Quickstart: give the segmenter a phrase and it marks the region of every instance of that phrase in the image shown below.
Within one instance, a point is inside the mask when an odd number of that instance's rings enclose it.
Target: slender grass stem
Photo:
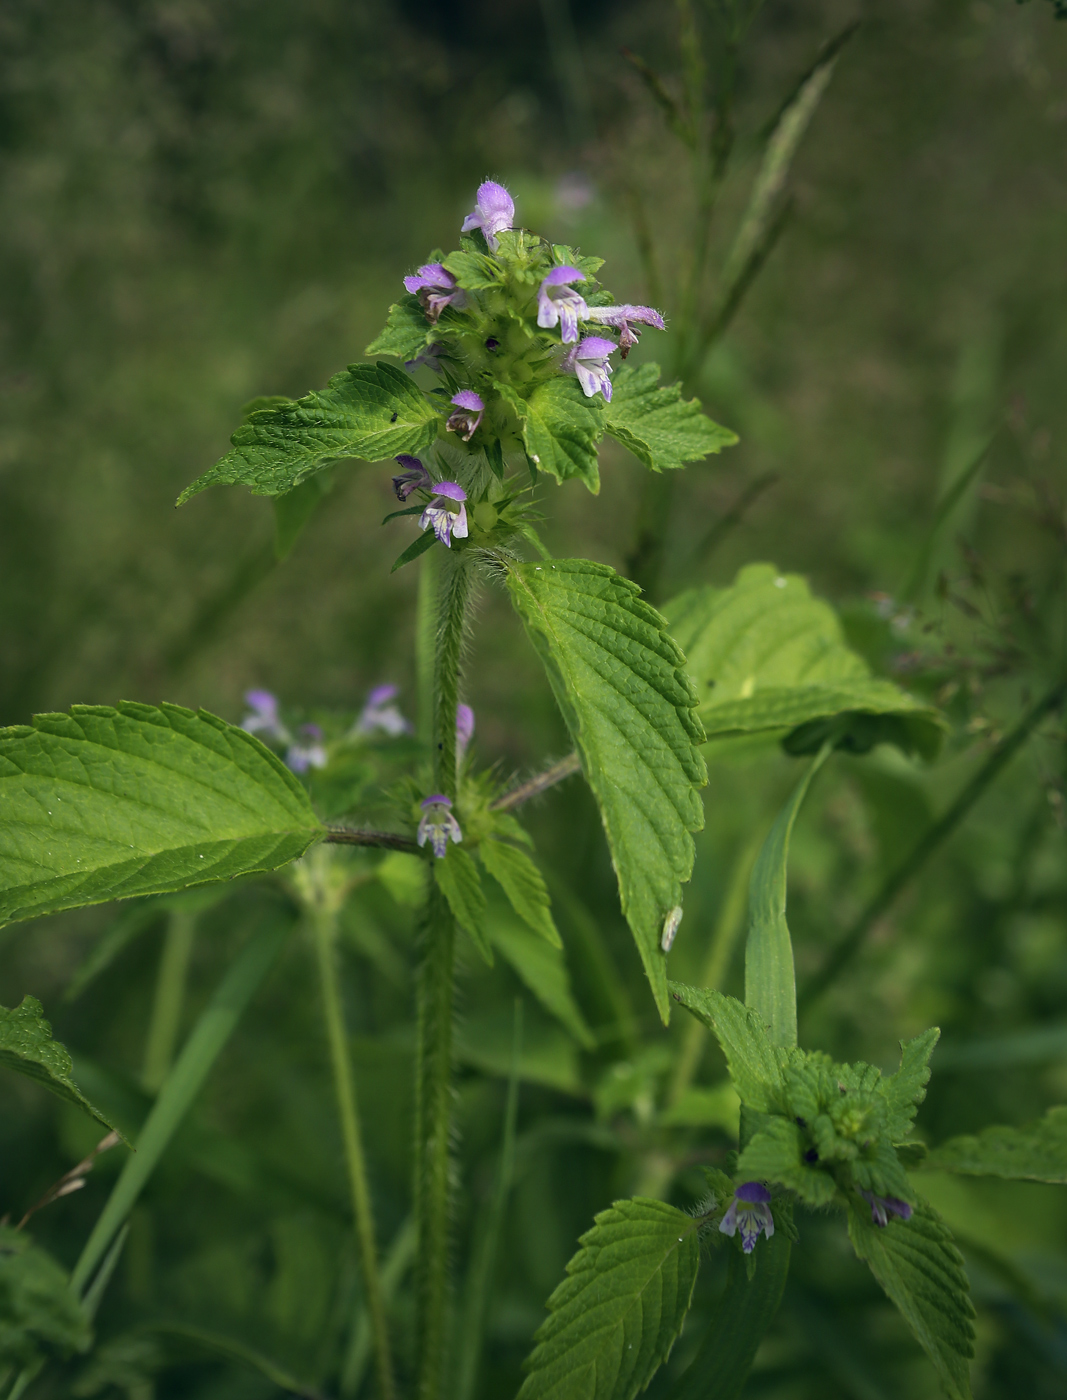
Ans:
[[[313,907],[311,915],[330,1057],[353,1210],[365,1300],[373,1337],[380,1400],[392,1400],[396,1394],[385,1311],[378,1266],[377,1250],[355,1084],[349,1057],[336,963],[337,910],[331,902]]]
[[[158,1091],[170,1070],[178,1040],[187,987],[188,975],[195,937],[196,915],[188,910],[177,908],[171,911],[165,935],[144,1057],[142,1084],[151,1093]]]

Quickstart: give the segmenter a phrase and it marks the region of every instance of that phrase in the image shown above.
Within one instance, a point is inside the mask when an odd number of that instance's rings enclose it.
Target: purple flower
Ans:
[[[899,1216],[904,1221],[909,1220],[912,1214],[912,1206],[899,1198],[880,1196],[874,1193],[861,1189],[859,1193],[868,1203],[871,1209],[873,1223],[882,1229],[887,1226],[889,1213]]]
[[[514,219],[514,203],[508,191],[501,185],[493,181],[485,181],[478,188],[475,209],[467,215],[461,227],[461,232],[469,232],[476,228],[481,229],[490,251],[497,252],[498,244],[496,234],[512,228]]]
[[[241,727],[248,733],[260,733],[266,738],[273,739],[280,742],[288,742],[290,736],[278,713],[278,700],[272,693],[262,689],[252,689],[245,693],[245,700],[252,712],[243,718]]]
[[[456,738],[457,762],[462,762],[474,732],[475,724],[475,718],[473,710],[470,706],[461,703],[457,706],[456,721]]]
[[[484,402],[478,394],[470,390],[460,390],[451,398],[451,403],[456,406],[446,422],[446,430],[456,431],[465,442],[469,441],[480,424],[484,411]]]
[[[396,685],[386,684],[374,688],[369,694],[362,712],[355,726],[355,732],[367,734],[379,729],[394,737],[411,731],[412,726],[403,716],[393,702],[398,692]]]
[[[562,343],[578,342],[578,321],[590,318],[590,311],[583,297],[571,284],[586,280],[585,275],[574,267],[564,266],[553,269],[543,280],[538,293],[538,325],[546,330],[560,324]]]
[[[296,773],[304,773],[310,768],[322,768],[326,766],[328,759],[325,747],[321,742],[324,733],[317,724],[306,724],[300,727],[300,733],[303,737],[303,742],[298,741],[290,745],[285,758],[287,766]]]
[[[721,1232],[733,1237],[740,1228],[743,1252],[749,1255],[754,1249],[761,1230],[770,1238],[774,1233],[774,1220],[769,1206],[770,1192],[759,1182],[745,1182],[736,1188],[733,1199],[719,1226]]]
[[[462,488],[455,482],[444,481],[437,484],[434,496],[421,515],[419,523],[423,530],[432,527],[438,539],[450,549],[452,537],[467,538],[468,526],[465,505],[466,496]]]
[[[636,324],[650,325],[659,330],[665,330],[664,316],[653,308],[626,304],[602,307],[589,308],[585,319],[600,322],[620,330],[619,346],[622,359],[626,359],[630,349],[638,342],[640,332],[634,328]]]
[[[432,478],[419,459],[407,454],[401,454],[394,459],[405,470],[392,478],[395,494],[400,501],[405,501],[412,492],[418,489],[428,490],[433,486]]]
[[[450,799],[446,796],[438,794],[429,796],[421,802],[422,815],[417,832],[417,843],[421,848],[430,839],[435,857],[441,858],[445,857],[449,838],[455,843],[462,843],[462,833],[458,823],[451,811],[452,804]]]
[[[423,350],[414,358],[405,362],[405,369],[410,372],[422,364],[435,373],[441,373],[440,357],[447,352],[447,348],[443,343],[434,342]]]
[[[563,372],[575,373],[586,397],[593,397],[599,390],[610,403],[612,392],[611,367],[608,361],[610,355],[617,347],[613,341],[597,337],[585,337],[566,354],[560,367]]]
[[[466,298],[464,291],[457,286],[456,279],[439,262],[421,266],[416,274],[404,278],[404,286],[409,293],[417,295],[431,324],[436,322],[447,305],[464,306]]]

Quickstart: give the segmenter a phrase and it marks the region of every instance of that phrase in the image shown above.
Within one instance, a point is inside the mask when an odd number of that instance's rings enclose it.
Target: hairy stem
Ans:
[[[154,1001],[146,1044],[141,1082],[150,1093],[157,1092],[169,1073],[177,1044],[195,934],[196,916],[188,910],[174,909],[169,918],[158,973]]]
[[[895,902],[898,896],[954,831],[986,790],[1046,716],[1062,706],[1067,696],[1067,680],[1061,680],[1023,716],[1015,728],[1000,741],[947,810],[922,836],[912,851],[889,876],[818,971],[800,992],[797,1005],[804,1009],[821,996],[857,954],[873,928]]]
[[[352,1203],[366,1307],[373,1337],[380,1400],[393,1400],[395,1390],[387,1325],[378,1265],[377,1251],[356,1091],[348,1050],[336,963],[337,910],[333,902],[320,904],[312,908],[311,915],[330,1057]]]
[[[510,811],[580,771],[581,763],[577,752],[573,752],[561,760],[494,801],[491,805],[494,810]]]
[[[456,713],[459,700],[459,672],[473,579],[471,566],[460,556],[447,559],[441,578],[441,596],[434,669],[433,754],[435,791],[453,799],[456,795]]]

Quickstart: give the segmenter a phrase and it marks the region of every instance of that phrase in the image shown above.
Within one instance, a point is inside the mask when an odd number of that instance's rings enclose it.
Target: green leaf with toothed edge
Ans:
[[[669,1018],[664,954],[660,942],[665,918],[682,903],[682,883],[690,878],[694,857],[692,833],[704,824],[698,789],[706,782],[706,769],[697,749],[704,735],[693,714],[695,700],[680,651],[666,634],[659,613],[640,600],[638,588],[606,566],[581,560],[557,560],[541,563],[504,563],[511,598],[542,661],[600,810],[618,882],[622,908],[633,933],[662,1018]]]
[[[890,1110],[886,1131],[891,1142],[898,1143],[905,1139],[910,1129],[918,1107],[926,1098],[926,1087],[931,1075],[929,1061],[940,1036],[939,1028],[933,1027],[907,1042],[901,1042],[901,1066],[895,1073],[882,1079],[881,1088]]]
[[[581,1237],[579,1250],[566,1267],[568,1276],[548,1299],[549,1316],[536,1334],[536,1345],[524,1364],[527,1373],[518,1400],[633,1400],[668,1357],[690,1307],[699,1261],[698,1220],[661,1201],[638,1197],[619,1201],[595,1217],[594,1227]]]
[[[923,1169],[952,1172],[967,1175],[1067,1184],[1067,1106],[1052,1107],[1043,1118],[1025,1127],[991,1126],[974,1135],[959,1136],[931,1149],[921,1164]]]
[[[478,852],[487,870],[501,886],[515,911],[531,929],[557,948],[563,947],[551,913],[551,902],[543,877],[529,855],[514,846],[490,837],[483,840],[479,846]]]
[[[596,447],[604,433],[604,400],[600,394],[586,399],[575,376],[560,375],[538,385],[527,399],[508,386],[500,384],[495,386],[519,417],[525,451],[533,464],[560,482],[575,477],[581,479],[593,494],[598,494],[600,485]]]
[[[408,294],[389,308],[386,326],[364,352],[369,356],[389,355],[405,361],[415,358],[431,339],[433,330],[417,296]]]
[[[74,706],[68,714],[37,715],[32,726],[16,726],[0,731],[0,924],[128,896],[163,893],[276,868],[302,855],[325,832],[297,778],[257,738],[211,714],[166,704],[159,707],[123,702],[118,707]]]
[[[716,423],[704,413],[698,400],[682,400],[680,384],[658,387],[660,366],[649,363],[636,368],[625,364],[614,374],[612,399],[606,410],[605,431],[633,453],[641,463],[654,472],[678,469],[738,442],[736,434]]]
[[[248,485],[254,494],[276,496],[289,492],[316,471],[334,461],[351,457],[376,462],[403,453],[417,454],[430,446],[437,434],[439,413],[407,373],[381,360],[375,364],[355,364],[330,379],[326,390],[313,392],[289,404],[253,413],[231,438],[232,448],[213,468],[188,486],[178,499],[179,506],[211,485]]]
[[[712,989],[700,989],[671,981],[669,985],[671,995],[714,1033],[724,1053],[731,1079],[742,1102],[750,1108],[762,1113],[779,1113],[787,1111],[784,1099],[784,1069],[800,1052],[773,1045],[759,1013],[736,999]]]
[[[53,1039],[50,1024],[44,1017],[41,1003],[33,996],[26,996],[18,1007],[11,1009],[0,1007],[0,1064],[38,1082],[54,1094],[79,1107],[106,1127],[113,1130],[113,1125],[81,1092],[72,1080],[72,1061],[69,1053],[61,1043]]]
[[[968,1363],[974,1354],[974,1312],[963,1262],[946,1225],[931,1207],[920,1201],[907,1222],[893,1215],[882,1229],[872,1223],[867,1204],[858,1199],[849,1203],[849,1235],[857,1256],[867,1262],[878,1282],[903,1316],[932,1361],[951,1400],[971,1400]]]
[[[450,843],[443,858],[434,858],[432,865],[435,880],[445,897],[457,924],[467,933],[488,965],[493,966],[493,953],[485,933],[486,900],[477,866],[468,852]]]

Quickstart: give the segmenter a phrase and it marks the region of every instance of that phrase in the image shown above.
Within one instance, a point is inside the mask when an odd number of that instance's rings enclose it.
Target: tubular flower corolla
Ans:
[[[466,496],[462,488],[455,482],[444,481],[437,484],[434,496],[423,512],[419,519],[420,528],[424,530],[432,527],[439,541],[450,548],[453,536],[465,539],[469,533],[465,504]]]
[[[462,833],[458,823],[451,810],[452,802],[447,796],[438,794],[429,796],[420,803],[423,814],[417,830],[417,842],[420,847],[430,840],[435,858],[444,858],[449,840],[456,844],[462,842]]]
[[[899,1198],[880,1196],[874,1193],[861,1189],[859,1193],[869,1204],[871,1211],[873,1223],[881,1228],[886,1228],[889,1214],[895,1214],[905,1221],[909,1220],[912,1214],[912,1206]]]
[[[480,396],[472,390],[460,390],[451,398],[451,403],[455,406],[446,423],[446,430],[457,432],[464,442],[469,441],[481,422],[485,406]]]
[[[245,693],[245,700],[252,712],[243,718],[241,727],[247,732],[280,742],[288,742],[291,736],[280,718],[278,711],[278,700],[272,693],[262,689],[252,689]]]
[[[560,365],[562,371],[576,374],[585,396],[592,397],[599,391],[609,403],[612,395],[610,355],[617,347],[614,342],[600,337],[585,337],[567,353]]]
[[[506,188],[496,182],[490,180],[482,183],[478,189],[475,209],[467,215],[461,227],[461,232],[469,232],[477,228],[481,230],[491,251],[496,252],[498,247],[497,234],[512,228],[514,220],[514,203]]]
[[[761,1230],[770,1238],[774,1233],[774,1220],[769,1206],[770,1192],[759,1182],[745,1182],[736,1188],[733,1200],[724,1215],[719,1227],[721,1232],[733,1237],[740,1229],[743,1253],[749,1254],[753,1251]]]
[[[574,267],[564,266],[553,269],[543,280],[538,293],[538,309],[537,324],[545,330],[560,325],[561,341],[565,344],[578,342],[578,324],[580,320],[589,319],[591,314],[583,297],[571,284],[586,280],[584,274]]]
[[[640,324],[650,325],[659,330],[665,330],[664,317],[652,307],[625,304],[602,307],[590,307],[584,319],[596,321],[620,330],[619,347],[622,359],[626,359],[631,348],[638,343],[640,333],[635,327]]]
[[[412,492],[418,489],[429,489],[433,486],[432,478],[419,459],[407,454],[401,454],[394,459],[404,470],[392,478],[395,495],[401,502],[405,501]]]
[[[475,720],[473,709],[468,705],[461,703],[457,706],[456,721],[456,741],[457,763],[462,762],[474,732]]]
[[[386,684],[373,688],[369,695],[355,727],[357,732],[366,734],[381,730],[393,737],[410,731],[412,727],[409,721],[405,719],[394,702],[398,689],[396,685]]]
[[[436,323],[445,307],[453,304],[458,308],[465,304],[466,298],[464,291],[457,286],[456,279],[440,263],[430,263],[419,267],[418,272],[403,279],[405,288],[409,293],[417,295],[430,323]]]
[[[328,761],[326,750],[322,743],[323,732],[317,724],[305,724],[299,729],[303,739],[290,745],[285,757],[286,764],[295,773],[305,773],[310,768],[324,768]]]

